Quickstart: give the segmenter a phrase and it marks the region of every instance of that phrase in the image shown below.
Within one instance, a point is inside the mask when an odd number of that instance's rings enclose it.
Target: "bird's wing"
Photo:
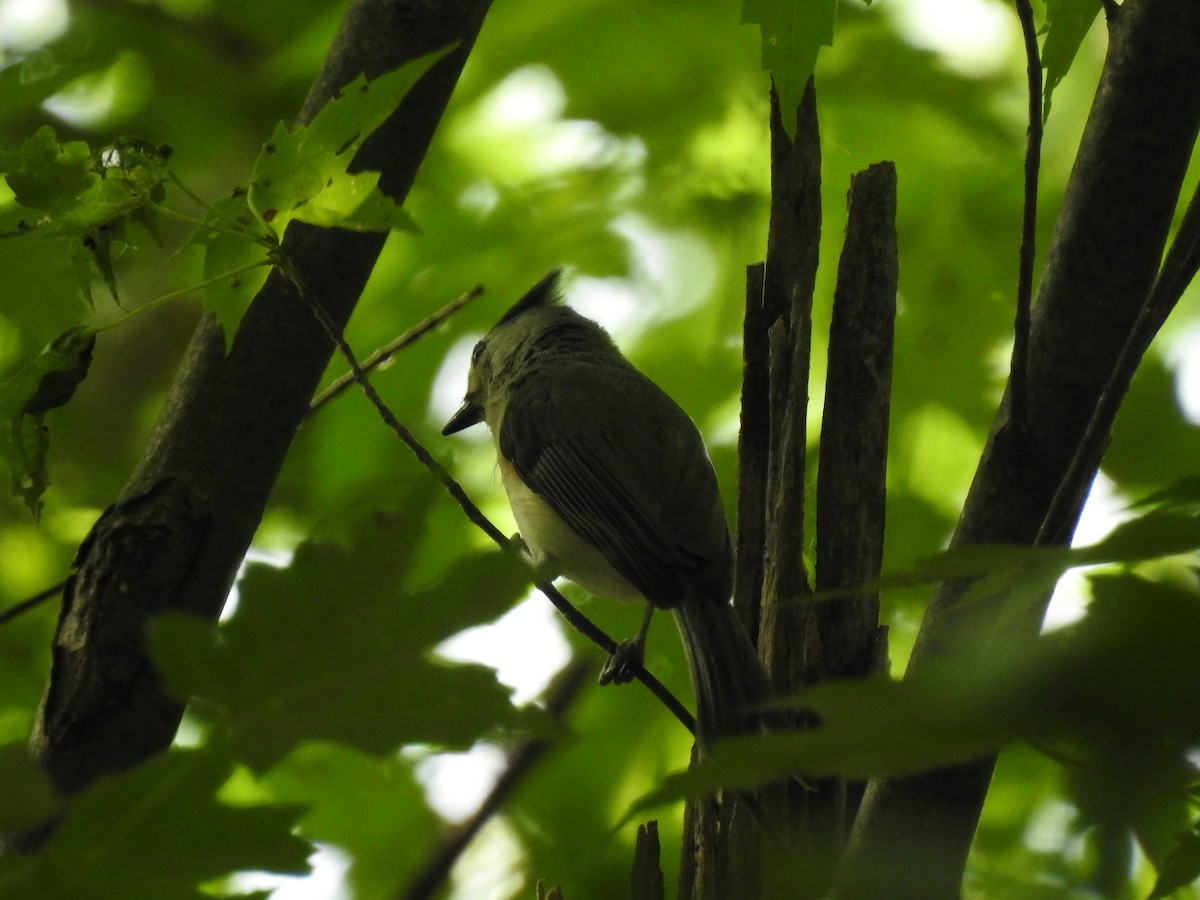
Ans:
[[[728,562],[728,536],[713,475],[699,437],[687,416],[645,377],[631,370],[619,376],[619,390],[614,390],[613,372],[598,373],[576,370],[557,378],[549,372],[539,385],[525,385],[513,395],[505,411],[499,434],[500,451],[528,487],[541,496],[564,521],[602,554],[615,569],[657,606],[673,606],[688,589],[722,597]]]

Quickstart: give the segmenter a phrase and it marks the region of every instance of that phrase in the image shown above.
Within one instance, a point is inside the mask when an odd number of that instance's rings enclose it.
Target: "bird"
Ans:
[[[696,700],[696,739],[702,750],[718,739],[762,729],[761,705],[771,697],[769,678],[732,604],[733,554],[715,472],[698,428],[680,406],[622,355],[610,335],[598,324],[563,304],[559,269],[554,269],[523,295],[473,348],[464,402],[445,425],[443,435],[451,435],[482,422],[490,429],[497,451],[499,472],[525,550],[537,573],[564,576],[598,597],[646,603],[642,624],[634,638],[620,644],[601,672],[601,683],[630,681],[642,665],[646,635],[655,609],[671,611],[681,636]]]

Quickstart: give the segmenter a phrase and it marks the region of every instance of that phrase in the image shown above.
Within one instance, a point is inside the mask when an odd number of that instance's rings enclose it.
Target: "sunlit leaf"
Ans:
[[[198,230],[192,241],[204,248],[204,305],[206,310],[215,314],[228,344],[235,333],[242,316],[270,273],[270,243],[274,241],[274,235],[258,221],[249,208],[244,190],[240,190],[212,205],[205,217],[205,227]]]
[[[1043,119],[1049,116],[1053,91],[1069,71],[1080,45],[1101,9],[1101,0],[1046,0],[1046,35],[1042,51],[1042,64],[1046,71],[1044,90]]]
[[[799,107],[807,80],[813,72],[820,47],[832,44],[837,10],[837,0],[743,0],[742,24],[758,24],[761,32],[761,56],[763,69],[770,72],[780,98],[783,121],[790,134],[795,122],[795,110]]]
[[[411,227],[411,220],[395,213],[395,226],[380,214],[383,208],[373,182],[346,174],[360,144],[378,128],[425,72],[452,48],[448,47],[420,58],[369,82],[361,76],[342,88],[339,97],[326,104],[308,125],[292,130],[279,123],[255,163],[248,198],[250,208],[263,223],[274,228],[293,217],[323,225],[334,225],[345,219],[354,227],[381,230],[385,227]],[[355,210],[367,203],[371,212],[355,220]]]
[[[65,237],[69,242],[69,255],[77,271],[85,298],[92,303],[90,283],[93,277],[101,277],[115,299],[118,292],[112,263],[114,252],[124,245],[123,223],[126,217],[148,222],[146,207],[152,203],[161,203],[165,196],[164,182],[168,176],[169,147],[156,147],[137,138],[121,138],[94,154],[86,143],[77,140],[60,145],[53,129],[45,125],[23,143],[19,151],[0,153],[0,168],[18,206],[7,214],[3,224],[9,225],[0,235],[6,237]]]

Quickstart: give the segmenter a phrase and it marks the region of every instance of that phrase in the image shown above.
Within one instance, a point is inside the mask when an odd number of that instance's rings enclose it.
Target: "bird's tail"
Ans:
[[[697,739],[702,749],[715,739],[762,730],[765,712],[759,708],[772,694],[768,675],[731,604],[692,597],[672,608],[685,650],[696,697],[697,713]]]

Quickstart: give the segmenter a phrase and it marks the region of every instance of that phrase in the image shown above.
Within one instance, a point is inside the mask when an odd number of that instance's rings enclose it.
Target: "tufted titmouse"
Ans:
[[[647,612],[636,638],[623,644],[603,672],[601,681],[628,681],[641,658],[644,639],[653,608],[671,608],[684,644],[697,701],[698,738],[702,747],[713,739],[756,729],[760,715],[753,709],[770,695],[766,673],[731,604],[732,552],[715,476],[700,434],[686,413],[649,379],[627,362],[602,327],[558,302],[556,269],[521,298],[474,348],[464,404],[442,430],[447,436],[484,420],[497,444],[501,477],[524,542],[535,566],[548,574],[561,574],[601,597],[648,600]]]

